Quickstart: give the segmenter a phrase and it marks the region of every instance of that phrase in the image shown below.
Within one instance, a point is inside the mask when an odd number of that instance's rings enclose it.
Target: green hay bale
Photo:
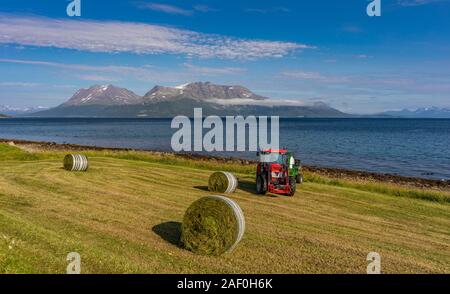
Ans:
[[[89,167],[88,163],[88,159],[85,155],[75,154],[69,154],[64,157],[63,163],[64,169],[65,169],[69,171],[87,171],[88,167]]]
[[[238,185],[238,181],[237,179],[232,173],[228,172],[216,172],[211,175],[209,179],[208,186],[209,191],[217,193],[234,193]]]
[[[207,255],[219,255],[233,251],[242,238],[245,230],[245,221],[243,213],[240,207],[232,200],[223,196],[207,196],[195,201],[187,210],[183,220],[182,227],[181,242],[186,249],[198,254]]]

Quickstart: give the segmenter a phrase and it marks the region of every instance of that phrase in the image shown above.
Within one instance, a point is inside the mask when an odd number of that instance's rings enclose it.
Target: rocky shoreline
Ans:
[[[450,180],[437,180],[403,176],[390,174],[385,174],[363,171],[351,170],[339,168],[320,167],[316,166],[304,165],[303,168],[306,171],[316,173],[330,178],[356,180],[390,183],[405,186],[427,189],[433,189],[446,191],[450,191]],[[4,143],[17,146],[30,151],[79,151],[83,150],[102,151],[135,151],[146,152],[150,154],[168,155],[195,160],[205,161],[209,161],[213,160],[218,162],[235,163],[245,165],[254,165],[255,161],[237,158],[212,156],[188,153],[182,153],[166,152],[126,148],[115,148],[107,147],[87,146],[72,144],[61,144],[53,142],[45,142],[9,139],[0,139],[0,143]]]

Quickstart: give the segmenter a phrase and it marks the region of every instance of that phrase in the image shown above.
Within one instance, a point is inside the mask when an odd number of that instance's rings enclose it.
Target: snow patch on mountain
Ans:
[[[214,98],[209,100],[210,102],[222,105],[251,105],[266,106],[270,107],[275,106],[309,106],[304,101],[298,100],[276,99],[272,99],[258,100],[247,98],[241,98],[221,99]]]
[[[142,98],[134,93],[124,88],[120,88],[110,85],[95,85],[87,89],[80,89],[65,103],[61,106],[91,105],[118,105],[137,104],[141,102]]]

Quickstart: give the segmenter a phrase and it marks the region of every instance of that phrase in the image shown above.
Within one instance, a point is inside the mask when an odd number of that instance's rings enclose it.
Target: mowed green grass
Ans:
[[[366,255],[373,251],[381,253],[382,273],[450,273],[450,206],[446,193],[413,190],[381,184],[366,186],[362,183],[340,182],[307,174],[307,182],[299,186],[294,198],[270,195],[259,196],[252,193],[254,177],[253,167],[204,161],[194,161],[168,156],[151,155],[141,152],[86,152],[90,158],[89,172],[68,172],[62,169],[63,152],[47,152],[29,153],[10,146],[0,144],[0,273],[65,273],[67,265],[66,257],[69,252],[78,252],[81,256],[81,273],[366,273]],[[188,206],[197,199],[210,194],[205,188],[212,170],[234,170],[242,183],[237,192],[229,196],[241,206],[246,218],[246,232],[242,241],[233,253],[217,257],[200,256],[178,247],[176,242],[179,232],[179,225]],[[416,195],[432,195],[422,199]]]

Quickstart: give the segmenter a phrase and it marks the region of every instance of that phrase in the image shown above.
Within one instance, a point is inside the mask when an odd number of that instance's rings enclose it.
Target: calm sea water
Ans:
[[[295,153],[306,164],[327,167],[335,167],[438,179],[450,179],[450,120],[438,119],[312,119],[297,118],[299,119],[282,119],[280,123],[280,136],[281,146],[286,146]],[[39,118],[14,118],[0,120],[0,138],[35,140],[108,147],[120,147],[169,151],[171,138],[174,131],[170,127],[171,119],[125,119],[91,118],[47,119]],[[225,153],[224,156],[235,156],[256,159],[255,153]]]

